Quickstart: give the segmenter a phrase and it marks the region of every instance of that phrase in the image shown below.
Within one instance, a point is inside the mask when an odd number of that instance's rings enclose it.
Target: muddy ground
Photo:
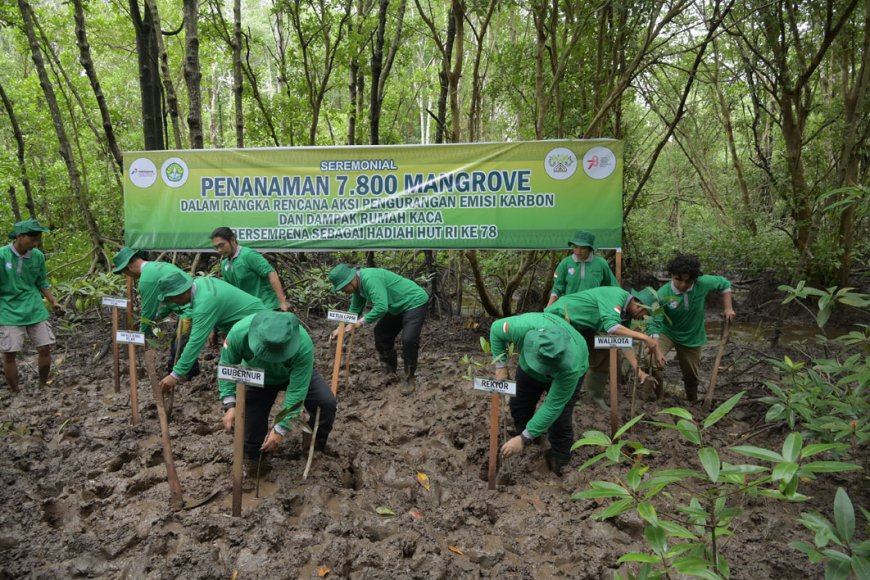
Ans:
[[[642,521],[628,515],[602,523],[591,518],[604,504],[570,499],[591,480],[608,478],[607,470],[570,471],[560,479],[547,471],[543,457],[547,443],[538,443],[500,467],[498,491],[488,491],[484,477],[488,440],[489,396],[472,390],[459,361],[464,354],[479,354],[479,337],[489,332],[487,319],[454,318],[428,321],[424,333],[417,392],[404,397],[379,374],[370,330],[354,340],[349,386],[343,373],[339,390],[339,414],[329,443],[330,455],[316,455],[308,480],[301,480],[306,458],[298,430],[291,433],[273,459],[273,471],[261,481],[260,500],[245,494],[242,518],[230,518],[232,439],[221,427],[221,413],[214,383],[216,350],[203,351],[203,374],[178,388],[171,431],[176,463],[186,499],[221,490],[213,501],[194,509],[171,512],[156,409],[144,371],[140,384],[141,425],[130,426],[129,382],[124,378],[120,395],[113,393],[110,356],[94,361],[109,332],[109,325],[96,319],[59,334],[52,385],[43,390],[36,387],[34,351],[25,353],[20,369],[23,391],[13,397],[0,377],[0,499],[0,577],[5,578],[317,578],[320,567],[329,567],[329,578],[611,578],[618,556],[643,547]],[[870,504],[866,476],[851,474],[800,485],[813,499],[809,506],[750,501],[724,549],[735,578],[821,578],[824,572],[786,544],[812,536],[795,522],[798,512],[811,507],[830,513],[835,487],[848,486],[855,504]],[[775,356],[814,348],[803,344],[771,351],[760,339],[771,322],[755,316],[727,347],[719,380],[720,401],[741,389],[749,390],[746,400],[714,429],[715,446],[721,447],[746,438],[763,425],[764,406],[757,402],[767,365],[754,363],[765,353]],[[634,435],[659,453],[656,466],[697,466],[696,447],[682,445],[675,434],[639,424]],[[608,430],[608,415],[584,401],[575,410],[576,436],[589,429]],[[664,401],[638,403],[639,412],[651,413],[681,403],[675,362],[668,369],[669,386]],[[326,346],[327,323],[313,322],[320,373],[331,377],[332,354]],[[750,444],[779,449],[785,433],[769,429],[747,440]],[[709,374],[719,333],[711,318],[704,368]],[[571,459],[574,469],[592,454],[581,450]],[[623,390],[622,418],[629,419],[629,395]],[[419,471],[429,476],[428,492],[415,479]],[[395,517],[378,515],[377,508],[390,508]]]

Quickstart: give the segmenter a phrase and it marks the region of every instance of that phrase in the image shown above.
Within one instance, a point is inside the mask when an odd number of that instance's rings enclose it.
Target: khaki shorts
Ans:
[[[35,324],[24,326],[0,326],[0,352],[7,353],[16,353],[22,350],[24,343],[25,337],[29,336],[30,340],[34,347],[38,347],[55,344],[55,336],[48,321],[43,321]]]
[[[676,351],[677,359],[679,363],[684,381],[692,381],[696,383],[700,380],[701,352],[702,347],[688,347],[676,344],[663,334],[658,337],[659,350],[664,357],[673,349]]]

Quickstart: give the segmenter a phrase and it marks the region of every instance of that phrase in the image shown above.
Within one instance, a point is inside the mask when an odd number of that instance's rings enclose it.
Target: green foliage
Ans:
[[[765,383],[770,394],[761,400],[770,406],[765,416],[768,422],[785,421],[792,430],[798,426],[812,437],[824,442],[847,442],[854,452],[870,443],[870,398],[868,390],[870,378],[870,326],[862,324],[848,334],[832,339],[818,337],[825,346],[836,346],[840,356],[836,358],[817,359],[811,362],[797,362],[786,356],[783,361],[774,361],[773,365],[781,372],[779,380]],[[856,293],[850,288],[820,290],[808,286],[802,281],[794,288],[786,286],[779,288],[787,293],[784,303],[809,297],[818,298],[817,322],[821,328],[826,324],[833,309],[838,305],[864,309],[870,308],[870,295]]]
[[[82,313],[95,308],[100,308],[102,297],[123,297],[126,293],[126,286],[125,277],[109,273],[103,273],[92,276],[82,277],[56,283],[55,288],[57,300],[76,313]]]
[[[306,319],[311,312],[324,312],[335,307],[338,302],[338,296],[332,292],[332,286],[329,282],[328,276],[329,268],[325,267],[307,268],[301,277],[285,285],[285,292],[291,305],[304,311]]]
[[[800,522],[806,528],[815,534],[813,542],[795,541],[789,544],[792,548],[805,554],[813,564],[825,563],[825,580],[844,580],[852,575],[859,580],[870,577],[870,539],[859,543],[855,538],[855,512],[851,501],[844,488],[838,488],[834,499],[834,523],[817,511],[802,512]],[[862,509],[866,520],[870,514]]]
[[[696,464],[686,468],[653,470],[643,459],[654,453],[639,442],[622,439],[628,430],[642,419],[643,415],[637,416],[620,428],[612,439],[600,431],[588,431],[571,448],[593,447],[600,451],[578,469],[583,470],[599,462],[607,466],[626,463],[628,472],[610,481],[591,481],[589,489],[572,495],[575,500],[610,500],[609,506],[595,515],[595,519],[609,519],[633,510],[645,523],[644,536],[650,552],[633,552],[623,555],[617,564],[640,564],[636,577],[629,571],[627,578],[665,578],[680,574],[693,577],[714,579],[730,577],[730,566],[721,552],[722,540],[736,534],[735,520],[742,514],[738,507],[746,497],[765,497],[780,500],[803,501],[809,498],[798,492],[799,481],[815,479],[818,473],[840,472],[860,469],[858,465],[837,461],[817,461],[810,458],[824,452],[840,450],[844,446],[837,444],[804,446],[800,433],[790,433],[779,451],[752,446],[737,446],[725,451],[705,443],[705,434],[732,410],[745,395],[741,392],[729,399],[699,422],[688,409],[673,407],[657,412],[671,421],[649,421],[645,423],[677,432],[684,442],[698,448]],[[722,458],[726,451],[757,460],[751,463],[732,464]]]

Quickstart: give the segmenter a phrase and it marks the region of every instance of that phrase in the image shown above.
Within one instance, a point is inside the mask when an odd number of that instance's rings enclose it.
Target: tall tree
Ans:
[[[146,5],[144,15],[140,12],[138,0],[129,0],[130,13],[134,28],[136,40],[141,101],[141,112],[145,149],[150,150],[162,150],[166,148],[164,133],[163,118],[162,95],[158,67],[159,57],[156,37],[160,34],[159,25],[155,25],[153,10]]]
[[[29,212],[31,218],[37,218],[33,200],[30,182],[28,175],[25,157],[25,144],[22,132],[15,114],[13,106],[4,89],[2,83],[0,83],[0,97],[9,118],[13,134],[16,144],[16,154],[21,181],[25,191],[26,200],[25,204]],[[9,192],[14,213],[17,219],[16,221],[20,221],[20,213],[14,187],[10,186]]]
[[[202,122],[202,99],[201,82],[202,76],[199,57],[198,6],[198,0],[183,0],[183,6],[185,29],[185,55],[183,71],[188,95],[188,112],[187,119],[190,136],[190,148],[195,149],[202,149],[204,140]]]

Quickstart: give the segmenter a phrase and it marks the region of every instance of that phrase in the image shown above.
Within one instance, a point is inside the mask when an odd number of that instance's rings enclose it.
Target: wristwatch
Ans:
[[[520,436],[523,443],[523,446],[526,447],[533,443],[533,439],[525,435],[525,433],[521,433]]]

